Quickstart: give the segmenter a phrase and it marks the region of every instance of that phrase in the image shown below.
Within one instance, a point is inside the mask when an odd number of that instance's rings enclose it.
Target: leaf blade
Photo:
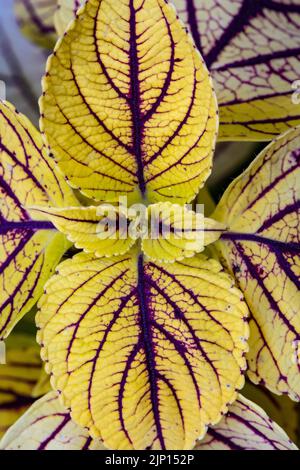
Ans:
[[[46,281],[68,246],[64,236],[57,233],[47,221],[31,218],[24,208],[26,204],[36,204],[47,205],[51,203],[59,206],[65,203],[77,203],[70,189],[59,174],[53,169],[53,165],[48,159],[39,134],[29,121],[8,103],[0,103],[0,192],[1,196],[0,215],[0,278],[1,282],[0,303],[1,308],[0,321],[0,338],[5,338],[14,326],[31,308],[36,302]]]
[[[299,179],[299,168],[300,129],[296,128],[281,136],[267,147],[241,176],[232,183],[225,193],[213,217],[221,221],[226,219],[229,229],[217,244],[221,256],[225,264],[234,274],[252,313],[250,321],[251,333],[248,359],[250,379],[256,383],[260,382],[274,392],[289,394],[290,398],[298,401],[300,395],[299,354],[298,343],[300,328],[298,312],[300,303],[299,292],[299,266],[300,262],[299,223],[299,198],[300,194]]]
[[[197,46],[201,52],[214,79],[220,110],[220,140],[270,140],[300,123],[299,105],[292,102],[295,91],[292,87],[293,82],[297,83],[300,72],[299,61],[300,51],[297,31],[300,23],[300,6],[291,2],[276,1],[272,2],[266,1],[255,2],[239,0],[232,2],[220,0],[173,0],[181,18],[188,24]]]
[[[202,213],[197,213],[187,207],[173,204],[167,202],[150,205],[148,211],[151,228],[142,239],[141,244],[142,251],[151,259],[155,261],[168,262],[180,261],[185,258],[189,258],[203,251],[206,246],[214,242],[219,238],[226,228],[226,226],[215,221],[213,219],[205,218]]]
[[[298,436],[299,432],[299,421],[298,417],[299,413],[299,404],[293,401],[286,395],[277,395],[273,394],[266,388],[252,384],[250,381],[246,381],[245,387],[242,391],[243,396],[249,400],[254,402],[266,412],[268,416],[280,426],[287,434],[292,441],[299,444],[299,440]]]
[[[31,213],[42,214],[50,220],[60,232],[65,234],[68,238],[77,248],[82,249],[87,253],[94,253],[97,257],[121,255],[127,252],[136,241],[127,235],[127,228],[128,222],[125,211],[118,207],[101,205],[86,207],[44,208],[36,206],[30,208]]]
[[[34,403],[30,408],[8,431],[0,442],[0,449],[5,450],[10,450],[14,449],[23,450],[106,450],[100,441],[93,441],[89,436],[86,430],[82,429],[71,421],[70,415],[63,407],[60,402],[58,394],[52,391]]]
[[[269,418],[262,408],[240,395],[238,399],[230,406],[228,414],[222,420],[219,424],[209,430],[204,440],[199,442],[196,446],[196,450],[233,450],[237,451],[248,450],[298,450],[295,444],[293,444],[284,431],[273,421]]]
[[[53,374],[52,386],[61,390],[65,405],[71,408],[72,418],[82,426],[88,427],[93,437],[101,437],[107,447],[117,449],[174,448],[191,448],[197,436],[204,433],[206,421],[217,422],[228,403],[235,398],[235,390],[243,385],[244,355],[248,328],[245,318],[247,310],[228,276],[221,272],[217,262],[196,256],[191,260],[166,266],[148,261],[137,260],[134,253],[111,259],[95,259],[82,253],[59,267],[60,274],[48,282],[46,295],[42,298],[37,319],[40,330],[37,341],[43,343],[42,356],[47,363],[47,372]],[[208,320],[214,322],[215,330],[204,327]],[[206,286],[199,289],[199,281]]]
[[[136,0],[118,1],[114,9],[108,1],[92,0],[79,11],[79,19],[73,22],[65,36],[58,44],[48,64],[47,74],[43,81],[44,95],[41,100],[42,118],[42,128],[63,172],[75,187],[80,188],[84,194],[97,200],[115,200],[121,195],[127,195],[130,200],[135,202],[145,197],[150,202],[171,199],[181,203],[192,199],[210,173],[212,156],[218,124],[216,102],[211,80],[205,66],[169,4],[161,0],[147,0],[141,5]],[[87,51],[82,48],[80,37],[91,42]],[[124,32],[124,37],[116,34],[116,27]]]

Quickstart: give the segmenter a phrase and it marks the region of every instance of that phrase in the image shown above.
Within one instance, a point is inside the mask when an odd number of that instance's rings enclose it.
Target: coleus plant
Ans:
[[[270,140],[299,123],[299,105],[291,106],[292,95],[299,89],[300,63],[300,52],[298,32],[300,25],[300,5],[298,0],[172,0],[180,18],[190,30],[197,48],[201,53],[212,76],[218,99],[221,125],[218,136],[218,140]],[[50,0],[46,2],[35,0],[14,0],[18,19],[24,33],[34,41],[42,42],[50,48],[53,43],[53,33],[55,28],[59,36],[63,35],[67,26],[75,16],[79,6],[84,4],[86,0]]]
[[[254,62],[246,42],[244,60],[227,64],[239,42],[236,18],[248,13],[248,19],[266,17],[268,8],[283,18],[300,13],[294,5],[284,7],[277,2],[262,2],[262,8],[253,8],[253,2],[238,2],[225,12],[221,30],[208,29],[201,43],[199,32],[203,27],[200,10],[223,18],[219,2],[210,2],[216,9],[210,9],[201,2],[176,2],[179,11],[189,20],[195,43],[183,27],[173,6],[163,0],[91,0],[79,11],[56,46],[47,66],[41,103],[41,134],[6,101],[0,107],[1,165],[1,295],[0,335],[4,340],[22,316],[32,308],[39,298],[38,338],[53,390],[37,401],[3,438],[1,448],[138,449],[247,449],[251,448],[296,449],[282,430],[259,408],[240,394],[246,370],[251,381],[299,402],[299,178],[300,128],[293,128],[275,139],[229,187],[209,220],[183,206],[194,199],[210,174],[218,127],[217,102],[209,72],[195,45],[200,48],[214,76],[221,105],[220,138],[269,139],[297,123],[298,107],[292,108],[289,93],[282,94],[274,64],[283,57],[275,40],[268,47],[276,49]],[[191,233],[195,235],[198,219],[202,220],[202,238],[180,238],[164,238],[160,231],[157,239],[126,237],[100,239],[97,230],[102,219],[101,206],[111,202],[119,218],[131,219],[116,204],[125,195],[130,203],[143,203],[150,217],[158,217],[161,223],[170,219],[168,211],[172,207],[171,229],[181,231],[182,214],[186,215]],[[52,272],[72,243],[82,251],[59,265],[53,277]],[[292,77],[299,64],[286,53],[284,65]],[[242,66],[249,78],[240,90],[235,70]],[[259,75],[262,94],[248,93]],[[75,188],[85,197],[83,207],[70,188]],[[266,92],[262,74],[275,90]],[[261,66],[267,59],[273,78]],[[198,254],[210,243],[210,254]],[[239,103],[246,92],[247,101]]]

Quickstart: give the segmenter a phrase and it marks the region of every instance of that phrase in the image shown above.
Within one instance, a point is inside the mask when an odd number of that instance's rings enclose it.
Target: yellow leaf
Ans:
[[[189,27],[196,45],[202,54],[215,84],[220,110],[220,140],[269,140],[300,123],[300,49],[299,45],[300,5],[298,1],[286,1],[202,0],[173,0],[180,17]]]
[[[47,72],[43,82],[43,96],[41,100],[41,127],[61,169],[73,186],[81,190],[87,196],[96,200],[116,201],[120,195],[127,195],[132,203],[145,199],[149,203],[168,200],[180,203],[192,200],[210,174],[218,124],[216,100],[211,79],[204,63],[177,17],[174,8],[163,0],[115,0],[112,5],[111,0],[91,0],[78,12],[78,17],[58,43],[54,53],[48,63]]]
[[[49,393],[34,403],[29,409],[8,431],[0,442],[0,450],[85,450],[106,450],[99,440],[92,440],[89,436],[86,430],[73,423],[68,412],[62,407],[57,393],[53,392]]]
[[[75,244],[77,248],[84,249],[85,252],[92,253],[99,257],[117,255],[126,253],[136,241],[127,235],[127,222],[126,213],[117,207],[109,206],[109,212],[105,209],[105,205],[97,207],[49,208],[30,207],[30,212],[43,215],[49,219],[59,231],[67,235],[68,239]],[[107,231],[103,230],[107,227]]]
[[[75,422],[88,429],[93,438],[101,438],[108,448],[119,449],[191,449],[198,437],[204,435],[208,424],[218,422],[230,403],[236,398],[236,390],[243,386],[244,354],[247,349],[248,325],[246,320],[247,308],[228,274],[222,272],[219,263],[199,255],[185,262],[166,265],[145,260],[133,251],[120,257],[95,259],[90,255],[80,254],[60,265],[58,275],[52,277],[40,302],[37,320],[39,328],[38,340],[42,345],[42,356],[46,363],[46,371],[52,375],[52,387],[61,391],[64,405],[71,409],[71,415]]]
[[[298,450],[295,444],[293,444],[284,431],[274,422],[270,419],[263,409],[259,407],[254,403],[239,395],[237,400],[229,407],[229,411],[219,424],[208,430],[208,432],[204,440],[198,442],[196,446],[195,450],[228,450],[233,451],[256,450],[282,450]]]
[[[255,402],[258,405],[267,413],[269,417],[285,430],[292,441],[297,442],[299,439],[299,423],[300,405],[291,400],[288,396],[285,395],[279,396],[272,393],[267,389],[261,386],[255,385],[248,381],[247,380],[245,386],[242,391],[243,395],[248,399]]]
[[[33,402],[32,391],[39,377],[42,368],[38,345],[30,337],[18,335],[12,335],[6,345],[6,364],[0,366],[0,437],[4,434],[9,427],[20,417]]]
[[[203,251],[205,246],[216,241],[227,227],[222,224],[218,223],[211,219],[205,218],[202,213],[197,213],[185,207],[166,202],[164,203],[159,203],[149,206],[148,210],[150,214],[150,230],[146,237],[142,239],[141,247],[145,254],[150,258],[157,261],[170,262],[188,257],[192,257],[196,253]]]
[[[72,204],[76,205],[77,201],[61,175],[54,170],[53,164],[47,157],[40,134],[24,116],[20,114],[8,103],[0,103],[0,259],[0,339],[5,338],[14,326],[32,307],[36,302],[42,291],[45,282],[51,274],[69,245],[64,236],[55,231],[53,225],[43,218],[30,217],[24,206],[37,204],[44,206],[51,205],[60,206]]]
[[[245,298],[252,313],[250,320],[251,333],[250,338],[250,351],[248,356],[249,376],[254,383],[260,383],[277,394],[288,394],[293,400],[300,400],[300,315],[300,242],[299,238],[300,206],[300,127],[283,135],[267,147],[241,176],[232,183],[225,193],[213,215],[215,219],[227,224],[230,232],[223,234],[217,245],[220,255],[224,263],[235,276],[239,287],[245,293]]]
[[[104,205],[79,208],[50,208],[34,206],[28,208],[31,214],[36,214],[47,217],[59,231],[67,235],[68,239],[78,248],[83,248],[86,253],[94,253],[97,257],[120,255],[126,253],[133,245],[137,239],[141,238],[141,248],[148,257],[154,260],[170,262],[192,256],[196,253],[202,251],[206,245],[212,243],[217,240],[226,228],[223,224],[218,223],[211,219],[204,218],[201,213],[197,213],[185,207],[165,202],[151,205],[144,209],[145,221],[141,214],[132,207],[128,209],[121,206]]]
[[[45,1],[37,0],[14,0],[16,18],[22,32],[29,40],[41,46],[49,49],[53,47],[56,40],[56,37],[54,23],[54,16],[57,6],[57,0],[49,0]]]

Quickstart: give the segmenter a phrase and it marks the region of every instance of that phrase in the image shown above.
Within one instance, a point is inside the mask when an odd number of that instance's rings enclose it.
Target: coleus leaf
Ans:
[[[240,177],[233,182],[223,196],[213,216],[217,220],[227,223],[229,229],[216,244],[224,263],[235,276],[238,285],[244,293],[252,314],[250,320],[251,331],[250,340],[250,351],[248,355],[249,378],[256,383],[261,383],[276,393],[289,395],[292,399],[300,400],[300,350],[299,346],[300,334],[300,320],[299,316],[300,300],[300,247],[299,232],[300,210],[300,127],[288,132],[269,145]]]
[[[39,327],[38,340],[42,347],[42,356],[46,363],[46,371],[51,374],[52,386],[60,391],[65,406],[71,409],[71,415],[75,422],[88,429],[93,438],[101,438],[107,447],[117,449],[191,449],[196,439],[204,435],[208,424],[218,422],[244,381],[242,373],[245,367],[244,353],[247,349],[248,324],[246,320],[247,308],[228,274],[222,272],[218,262],[198,255],[187,261],[166,265],[145,260],[133,251],[120,257],[95,259],[90,255],[82,253],[59,265],[58,274],[50,279],[40,303],[37,321]]]
[[[283,428],[293,442],[299,443],[299,424],[300,404],[293,401],[286,395],[276,395],[274,394],[264,387],[252,384],[251,382],[247,380],[245,386],[242,391],[243,396],[249,400],[253,401],[265,411],[270,418]]]
[[[0,211],[0,338],[5,338],[14,326],[32,307],[36,302],[42,291],[45,282],[51,274],[69,245],[63,235],[55,232],[53,225],[44,219],[31,217],[25,206],[37,204],[46,206],[50,204],[57,206],[76,204],[77,202],[71,190],[65,182],[62,176],[53,169],[53,163],[49,162],[39,133],[25,117],[18,113],[9,103],[0,103],[0,194],[1,198]]]
[[[220,130],[219,139],[224,140],[270,140],[275,136],[298,124],[300,118],[299,105],[292,104],[292,96],[295,91],[291,85],[300,78],[300,47],[299,43],[300,3],[290,0],[262,0],[258,1],[248,0],[173,0],[181,18],[188,24],[196,45],[201,52],[214,80],[220,109]]]
[[[75,244],[76,248],[81,248],[88,253],[95,253],[97,257],[118,255],[126,253],[134,244],[135,240],[126,235],[127,229],[127,219],[126,214],[121,208],[117,207],[109,206],[109,210],[114,212],[107,215],[104,205],[102,213],[100,213],[101,206],[99,207],[93,206],[89,207],[59,208],[46,207],[42,208],[33,206],[31,209],[32,213],[40,214],[48,218],[59,231],[67,235],[68,239]],[[100,236],[103,232],[103,227],[100,222],[108,222],[109,215],[111,218],[111,223],[115,222],[113,232],[107,231],[107,237],[103,238]],[[126,230],[122,230],[122,222]]]
[[[0,450],[106,450],[101,441],[90,437],[87,431],[75,424],[71,419],[70,415],[63,407],[56,392],[51,392],[32,405],[28,411],[7,432],[0,443]],[[296,446],[290,441],[282,429],[269,419],[262,409],[240,395],[235,403],[229,407],[229,412],[216,427],[209,429],[204,440],[197,443],[194,450],[297,450]]]
[[[145,212],[145,220],[140,220],[136,214],[131,213],[132,209],[119,206],[105,205],[77,208],[51,208],[34,206],[30,208],[31,212],[47,217],[59,231],[67,235],[68,239],[73,242],[77,248],[83,248],[86,253],[94,253],[97,257],[118,255],[126,253],[133,245],[141,237],[141,248],[148,257],[154,260],[170,262],[192,256],[196,253],[203,251],[205,246],[216,241],[225,230],[226,226],[182,206],[166,202],[149,205]],[[142,228],[138,227],[140,222]]]
[[[291,85],[299,79],[300,71],[299,61],[300,53],[298,34],[300,23],[300,5],[291,1],[276,1],[262,0],[258,2],[247,0],[236,0],[232,2],[221,0],[171,0],[178,10],[180,18],[188,25],[196,45],[203,56],[215,82],[220,110],[220,120],[221,124],[219,136],[220,140],[269,140],[300,122],[299,106],[292,104],[292,96],[295,91]],[[61,10],[57,14],[57,30],[61,36],[70,21],[74,18],[80,2],[76,0],[60,0]]]
[[[192,200],[210,173],[218,123],[216,99],[209,74],[191,39],[177,19],[175,10],[164,0],[127,1],[115,0],[113,9],[110,0],[90,0],[79,12],[78,18],[59,42],[48,64],[46,76],[43,81],[43,96],[41,100],[41,127],[60,167],[73,186],[81,190],[87,196],[96,200],[117,200],[120,195],[127,195],[131,202],[146,199],[149,203],[167,200],[182,203]]]
[[[282,429],[273,421],[268,417],[264,410],[242,396],[240,394],[238,398],[230,407],[229,411],[219,424],[209,429],[205,439],[197,443],[196,450],[234,450],[238,451],[247,450],[298,450]]]
[[[0,449],[5,450],[106,450],[99,440],[92,440],[89,436],[86,430],[82,429],[71,420],[70,415],[63,407],[56,392],[52,391],[34,403],[30,408],[8,431],[0,442]]]
[[[0,366],[0,437],[4,434],[9,427],[26,411],[33,402],[32,392],[39,377],[42,367],[39,348],[35,341],[24,335],[14,335],[7,341],[6,364]]]
[[[225,230],[226,226],[206,217],[202,214],[181,206],[165,202],[151,205],[147,208],[151,211],[150,224],[158,229],[158,234],[154,231],[150,235],[142,238],[141,247],[144,253],[151,259],[156,261],[171,262],[189,257],[204,250],[205,246],[216,241]]]
[[[14,0],[16,18],[22,32],[29,40],[43,47],[51,49],[55,45],[56,37],[54,23],[54,17],[57,7],[57,0],[49,0],[45,1],[37,0]]]

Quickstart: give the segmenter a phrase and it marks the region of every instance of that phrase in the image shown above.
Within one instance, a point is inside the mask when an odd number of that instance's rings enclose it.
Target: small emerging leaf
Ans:
[[[8,431],[0,442],[0,449],[3,450],[90,450],[106,450],[99,440],[93,440],[89,437],[88,432],[71,421],[70,414],[62,407],[57,392],[50,392],[34,403],[30,408]]]
[[[300,242],[299,235],[300,213],[300,127],[283,135],[267,147],[241,176],[232,183],[223,196],[213,216],[217,220],[228,224],[229,232],[223,234],[217,246],[224,263],[235,276],[252,313],[250,320],[251,331],[250,340],[250,351],[248,355],[249,377],[255,383],[261,383],[275,393],[288,394],[294,400],[300,400],[300,315]]]
[[[300,113],[299,94],[295,89],[299,88],[300,66],[300,46],[299,39],[300,17],[300,1],[230,0],[173,0],[180,16],[189,26],[196,45],[202,54],[215,83],[220,111],[220,140],[269,140],[300,123]],[[297,100],[293,103],[293,94]]]
[[[56,232],[53,226],[43,218],[31,217],[24,207],[37,204],[44,206],[53,205],[57,206],[70,205],[76,205],[77,201],[61,175],[54,170],[53,164],[47,157],[40,134],[24,116],[20,114],[9,104],[0,102],[0,282],[1,286],[0,295],[0,339],[5,338],[14,326],[32,307],[39,297],[46,281],[52,273],[68,246],[67,241],[63,235]]]
[[[118,255],[126,253],[136,241],[125,234],[122,228],[122,223],[127,231],[127,223],[126,214],[116,208],[114,212],[107,216],[104,205],[98,207],[50,208],[44,208],[34,207],[30,208],[31,213],[41,214],[48,218],[60,232],[66,234],[69,240],[75,243],[75,247],[83,249],[88,253],[95,253],[97,257]],[[103,232],[106,226],[108,228],[107,232]],[[114,208],[110,206],[110,212]],[[99,211],[103,206],[103,212]],[[112,219],[109,221],[109,215]],[[105,238],[101,236],[106,234]]]
[[[170,200],[180,203],[191,201],[210,174],[218,125],[217,106],[210,76],[190,37],[177,19],[175,10],[164,0],[115,0],[112,7],[111,0],[90,0],[80,12],[78,17],[58,44],[48,64],[47,72],[43,82],[43,96],[41,100],[42,129],[63,173],[68,177],[72,185],[80,190],[87,196],[96,200],[116,201],[121,194],[135,202],[146,199],[149,203]]]
[[[132,208],[126,209],[121,206],[101,205],[96,207],[66,208],[28,207],[29,213],[47,217],[59,231],[65,234],[71,242],[74,242],[77,248],[83,248],[86,253],[94,253],[97,257],[120,255],[127,252],[133,245],[137,239],[141,238],[141,248],[148,257],[154,260],[170,262],[192,256],[196,253],[203,251],[205,246],[217,240],[226,228],[224,225],[204,217],[201,213],[197,213],[184,207],[165,202],[151,205],[144,208],[145,218],[139,216],[138,211],[133,216]]]
[[[204,440],[199,442],[196,446],[196,450],[229,450],[233,451],[254,450],[298,450],[298,449],[279,426],[268,417],[264,410],[242,396],[240,394],[238,398],[230,407],[227,414],[220,423],[209,430]]]
[[[115,449],[191,449],[198,437],[204,434],[207,424],[216,423],[236,396],[236,389],[243,387],[244,354],[247,349],[248,326],[246,321],[247,309],[228,274],[222,272],[219,263],[199,255],[185,262],[166,265],[144,260],[133,251],[121,257],[95,259],[85,254],[80,254],[60,265],[59,274],[51,278],[41,301],[37,320],[40,330],[38,340],[42,345],[42,357],[47,362],[46,371],[52,374],[52,386],[61,392],[65,406],[71,409],[72,418],[80,425],[88,428],[92,437],[100,437],[107,447]]]
[[[150,224],[160,231],[157,233],[150,233],[147,237],[142,239],[142,249],[147,256],[152,259],[157,261],[170,262],[192,256],[196,253],[203,251],[205,246],[216,241],[226,228],[224,225],[204,217],[202,213],[198,213],[181,206],[165,202],[149,206],[151,213]]]

